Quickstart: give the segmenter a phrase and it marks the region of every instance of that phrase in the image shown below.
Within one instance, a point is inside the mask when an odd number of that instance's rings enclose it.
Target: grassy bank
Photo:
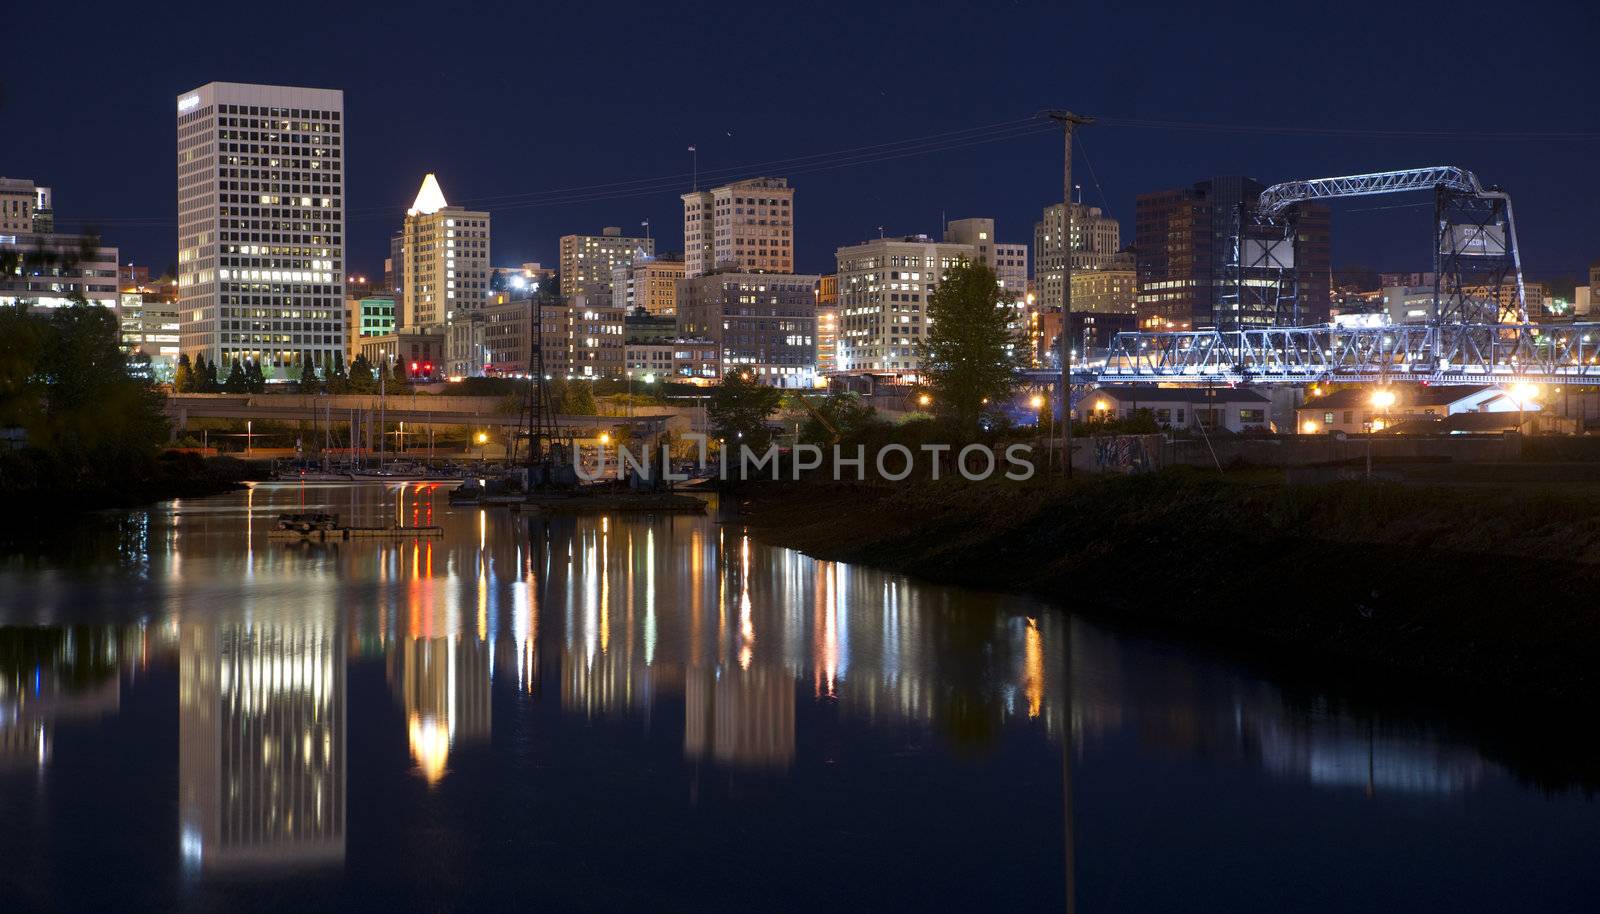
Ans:
[[[752,484],[738,494],[750,524],[769,539],[826,558],[877,565],[938,582],[1037,594],[1090,618],[1265,650],[1278,659],[1313,658],[1354,666],[1417,674],[1490,692],[1584,699],[1600,693],[1595,670],[1600,656],[1600,497],[1557,490],[1508,493],[1437,485],[1333,484],[1289,487],[1275,475],[1222,479],[1213,474],[1176,471],[1131,478],[974,483],[959,479],[894,486],[826,483]]]
[[[32,515],[114,508],[126,508],[174,498],[202,497],[240,489],[246,480],[257,478],[264,468],[228,457],[204,458],[189,453],[165,452],[158,455],[130,454],[114,461],[102,460],[91,464],[62,460],[49,452],[35,449],[0,453],[0,498],[14,511]]]

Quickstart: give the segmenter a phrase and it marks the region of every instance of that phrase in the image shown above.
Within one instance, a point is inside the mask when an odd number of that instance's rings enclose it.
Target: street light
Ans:
[[[1373,406],[1384,411],[1384,420],[1373,420],[1367,439],[1366,458],[1366,478],[1370,481],[1372,462],[1372,434],[1387,427],[1387,410],[1394,405],[1396,398],[1394,392],[1386,388],[1382,388],[1374,391],[1370,398]]]
[[[486,463],[486,445],[489,437],[486,431],[478,431],[474,437],[475,443],[479,445],[480,449],[480,463]]]
[[[1537,402],[1541,392],[1539,386],[1528,383],[1519,383],[1513,387],[1511,392],[1519,407],[1519,422],[1518,431],[1522,431],[1525,421],[1525,413],[1528,402]]]
[[[918,404],[922,407],[927,407],[931,405],[932,401],[931,395],[927,393],[921,393],[918,398]]]
[[[1315,434],[1319,431],[1320,427],[1318,422],[1308,418],[1302,425],[1302,433],[1307,434]]]

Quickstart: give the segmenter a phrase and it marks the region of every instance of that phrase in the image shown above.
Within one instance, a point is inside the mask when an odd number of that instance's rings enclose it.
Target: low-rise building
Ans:
[[[95,235],[17,233],[0,233],[0,250],[18,257],[18,266],[10,274],[0,274],[0,302],[21,304],[29,308],[53,308],[71,306],[80,295],[87,303],[115,310],[119,303],[118,248],[103,245]]]
[[[1274,431],[1270,418],[1270,399],[1264,395],[1250,389],[1221,387],[1161,387],[1146,385],[1107,386],[1094,390],[1079,402],[1074,414],[1081,420],[1133,418],[1140,410],[1149,410],[1158,426],[1171,429],[1225,430],[1233,433]]]
[[[1488,413],[1535,412],[1539,410],[1538,394],[1532,390],[1517,393],[1496,385],[1406,385],[1388,385],[1380,389],[1366,386],[1345,388],[1309,399],[1295,411],[1297,428],[1301,434],[1321,434],[1331,432],[1362,433],[1379,431],[1416,420],[1435,419],[1466,413]]]
[[[403,365],[409,377],[419,380],[438,380],[446,375],[446,335],[443,327],[434,326],[427,328],[398,327],[393,333],[358,338],[356,355],[363,356],[376,368],[381,366],[390,371],[395,364]]]
[[[346,297],[346,336],[350,346],[346,359],[352,361],[358,350],[359,337],[385,335],[393,332],[397,325],[396,300],[391,297]]]

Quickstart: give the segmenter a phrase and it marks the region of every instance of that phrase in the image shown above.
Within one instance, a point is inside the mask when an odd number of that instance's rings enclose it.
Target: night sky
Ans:
[[[33,2],[7,13],[11,50],[0,102],[5,134],[0,173],[52,185],[63,230],[92,223],[130,259],[160,270],[175,261],[174,108],[177,94],[215,79],[344,89],[351,271],[376,272],[425,171],[437,172],[449,201],[492,211],[494,263],[555,262],[559,235],[650,221],[660,249],[681,250],[681,193],[689,188],[689,144],[697,144],[702,179],[788,174],[796,187],[798,269],[830,273],[835,247],[885,233],[939,232],[941,217],[995,216],[1001,241],[1030,241],[1040,206],[1060,198],[1060,135],[1026,120],[1044,108],[1067,107],[1107,119],[1083,133],[1076,174],[1087,203],[1107,206],[1132,243],[1134,195],[1228,173],[1280,180],[1452,163],[1512,192],[1529,277],[1577,277],[1600,252],[1600,17],[1590,2],[1446,3],[1248,3],[678,3],[310,4]],[[1334,264],[1399,270],[1429,268],[1429,205],[1426,197],[1383,197],[1343,203],[1334,212]],[[1134,127],[1130,120],[1193,126]]]

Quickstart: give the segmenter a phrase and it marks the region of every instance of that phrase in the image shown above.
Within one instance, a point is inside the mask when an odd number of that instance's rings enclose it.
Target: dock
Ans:
[[[330,529],[315,529],[308,531],[273,529],[268,532],[269,539],[279,540],[320,542],[339,541],[361,538],[390,538],[438,537],[443,535],[443,526],[428,526],[400,527],[337,527]]]

